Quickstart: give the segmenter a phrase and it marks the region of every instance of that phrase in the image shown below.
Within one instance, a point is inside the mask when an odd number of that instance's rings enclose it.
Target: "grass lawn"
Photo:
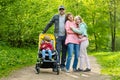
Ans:
[[[97,52],[95,53],[90,53],[90,55],[92,55],[96,57],[98,62],[102,67],[102,71],[101,69],[102,74],[106,74],[112,76],[112,80],[120,80],[120,52]]]
[[[5,46],[1,46],[0,44],[0,77],[4,77],[10,74],[10,72],[23,67],[32,65],[36,63],[37,53],[37,48],[17,48]]]

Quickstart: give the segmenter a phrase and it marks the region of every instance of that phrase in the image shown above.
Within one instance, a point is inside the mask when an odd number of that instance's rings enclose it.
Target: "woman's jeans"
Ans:
[[[49,59],[52,59],[52,51],[50,50],[44,50],[43,48],[42,53],[42,58],[46,58],[45,57],[46,52],[48,52]]]
[[[68,55],[66,65],[66,69],[69,70],[70,68],[71,61],[72,57],[72,53],[74,52],[74,56],[73,69],[76,69],[77,68],[78,60],[79,48],[79,44],[77,44],[69,43],[67,46],[68,51]]]

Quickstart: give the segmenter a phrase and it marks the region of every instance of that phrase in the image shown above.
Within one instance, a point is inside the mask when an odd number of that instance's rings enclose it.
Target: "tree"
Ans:
[[[110,20],[111,34],[111,50],[114,51],[115,51],[115,47],[116,35],[116,14],[117,4],[117,0],[110,0],[109,11],[110,16]]]

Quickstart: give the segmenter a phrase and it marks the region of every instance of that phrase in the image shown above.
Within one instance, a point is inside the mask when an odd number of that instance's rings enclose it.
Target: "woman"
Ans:
[[[82,71],[86,72],[91,71],[91,69],[88,56],[87,53],[87,48],[89,44],[87,32],[87,25],[85,24],[80,16],[76,16],[75,19],[76,24],[78,24],[79,28],[77,28],[71,27],[71,28],[75,33],[80,34],[79,38],[81,39],[79,39],[80,43],[80,55],[79,53],[80,57],[80,65],[78,69],[78,71]],[[83,69],[83,64],[86,63],[87,68],[84,70]]]
[[[75,68],[77,68],[78,60],[79,46],[79,44],[78,35],[72,31],[70,27],[73,26],[76,28],[77,26],[74,21],[73,15],[70,13],[69,12],[66,16],[66,18],[67,20],[65,25],[66,33],[67,34],[65,44],[67,45],[68,55],[66,65],[66,72],[71,72],[69,71],[72,57],[73,50],[74,52],[74,58],[73,67],[73,71],[74,71],[78,70]]]

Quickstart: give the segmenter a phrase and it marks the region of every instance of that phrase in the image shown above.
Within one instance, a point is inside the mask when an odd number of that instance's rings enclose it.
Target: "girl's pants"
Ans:
[[[80,45],[80,55],[79,53],[80,60],[80,64],[79,68],[82,69],[83,69],[83,64],[86,63],[86,67],[90,69],[90,65],[88,56],[87,52],[87,48],[89,44],[89,41],[87,40],[83,41],[82,41]]]

